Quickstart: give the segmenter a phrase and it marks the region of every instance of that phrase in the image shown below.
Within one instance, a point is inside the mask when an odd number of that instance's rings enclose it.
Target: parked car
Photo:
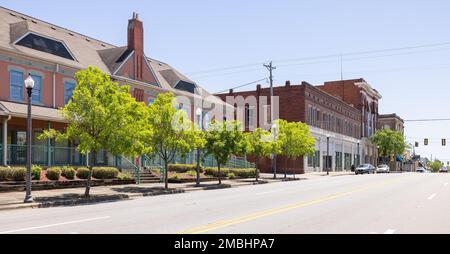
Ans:
[[[382,164],[383,165],[379,165],[376,170],[377,173],[390,173],[390,167],[388,165]]]
[[[447,167],[443,167],[438,171],[441,173],[448,173],[448,168]]]
[[[431,171],[426,169],[427,168],[422,167],[418,167],[416,170],[416,172],[421,173],[431,173]]]
[[[355,173],[356,175],[361,174],[375,174],[376,170],[376,169],[373,165],[369,164],[364,164],[359,166],[355,169]]]

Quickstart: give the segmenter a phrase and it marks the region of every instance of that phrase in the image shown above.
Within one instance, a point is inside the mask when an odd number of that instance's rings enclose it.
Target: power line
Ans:
[[[404,120],[404,122],[435,122],[450,121],[450,118],[446,119],[420,119],[408,120]]]
[[[226,90],[214,93],[212,94],[218,94],[227,92],[232,89],[237,89],[241,88],[257,83],[268,79],[267,77],[262,79],[261,79],[248,83],[234,87]]]
[[[413,46],[402,47],[383,49],[366,51],[352,52],[347,53],[343,54],[334,54],[318,56],[308,57],[277,60],[276,62],[281,63],[296,62],[309,60],[326,59],[334,58],[336,59],[342,56],[352,56],[373,54],[387,52],[391,52],[398,51],[415,49],[424,48],[428,48],[444,46],[449,46],[450,42],[441,42],[443,43],[425,44]],[[219,72],[229,70],[241,69],[247,67],[251,67],[263,64],[260,62],[258,63],[254,63],[235,66],[224,67],[220,68],[216,68],[200,71],[191,72],[185,74],[190,75],[194,75],[199,74]],[[409,53],[414,53],[413,51]]]

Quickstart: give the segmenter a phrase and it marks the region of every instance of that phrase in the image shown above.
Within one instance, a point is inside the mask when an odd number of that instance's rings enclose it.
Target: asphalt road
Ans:
[[[185,233],[191,234],[208,233],[252,233],[256,234],[317,233],[395,234],[410,233],[450,233],[450,174],[419,174],[408,173],[402,174],[326,177],[310,180],[241,187],[241,188],[193,192],[184,194],[143,198],[135,200],[74,207],[17,210],[0,212],[0,234],[11,233],[51,233],[72,234],[95,233]]]

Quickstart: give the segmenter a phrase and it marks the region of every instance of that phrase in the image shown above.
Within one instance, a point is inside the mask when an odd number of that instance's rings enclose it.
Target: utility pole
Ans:
[[[277,69],[274,67],[272,61],[268,64],[264,64],[263,66],[268,69],[269,73],[270,87],[270,104],[271,124],[273,124],[274,118],[274,111],[273,100],[274,96],[273,85],[273,70]],[[276,167],[276,155],[274,154],[272,154],[272,170],[274,173],[274,177],[276,180],[277,176]]]

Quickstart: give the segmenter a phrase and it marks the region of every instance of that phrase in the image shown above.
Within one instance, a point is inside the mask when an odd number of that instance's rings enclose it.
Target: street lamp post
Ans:
[[[329,175],[330,168],[329,167],[329,149],[330,135],[328,135],[326,136],[327,140],[327,150],[326,165],[327,175]]]
[[[200,185],[200,157],[201,153],[200,148],[197,148],[197,156],[196,181],[196,187],[199,187]],[[196,114],[199,122],[199,125],[202,131],[204,131],[203,122],[203,109],[199,108],[196,110]]]
[[[358,165],[361,164],[360,151],[360,141],[357,141],[357,148],[358,160],[356,164],[359,164],[354,166],[356,167],[360,166]]]
[[[28,122],[27,127],[27,163],[26,186],[26,195],[24,201],[24,203],[29,203],[33,202],[33,199],[31,193],[31,185],[32,177],[31,173],[32,161],[32,151],[31,147],[32,143],[32,125],[31,108],[32,94],[32,90],[34,87],[35,83],[32,77],[29,75],[27,79],[25,81],[25,88],[27,89],[28,99],[28,107],[27,118]]]

